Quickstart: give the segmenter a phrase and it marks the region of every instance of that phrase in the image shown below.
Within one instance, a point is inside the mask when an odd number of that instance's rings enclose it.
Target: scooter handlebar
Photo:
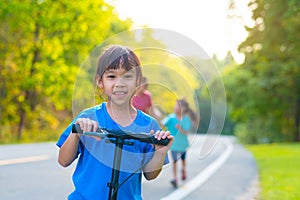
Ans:
[[[169,139],[167,138],[159,140],[156,139],[154,135],[152,135],[145,133],[135,133],[127,131],[102,128],[99,127],[96,132],[83,132],[79,124],[73,124],[72,127],[72,133],[76,133],[86,135],[97,136],[103,138],[105,137],[110,138],[116,138],[129,139],[140,140],[138,141],[154,144],[167,146],[169,142]]]

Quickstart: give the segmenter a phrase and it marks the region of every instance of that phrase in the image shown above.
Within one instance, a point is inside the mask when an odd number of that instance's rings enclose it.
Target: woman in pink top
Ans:
[[[148,84],[147,78],[145,77],[143,77],[142,80],[141,85],[136,94],[133,98],[132,101],[132,103],[135,108],[140,110],[144,112],[145,113],[150,114],[150,112],[152,108],[153,103],[152,102],[152,96],[150,92],[150,91],[147,90]]]

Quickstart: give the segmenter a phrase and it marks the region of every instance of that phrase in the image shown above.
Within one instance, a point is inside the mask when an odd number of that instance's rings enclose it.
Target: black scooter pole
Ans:
[[[122,152],[124,141],[124,139],[120,138],[116,138],[115,145],[116,145],[114,153],[114,159],[112,172],[111,181],[110,183],[107,183],[107,185],[110,189],[109,191],[109,195],[108,200],[116,200],[119,186],[119,181],[120,167],[122,156]]]

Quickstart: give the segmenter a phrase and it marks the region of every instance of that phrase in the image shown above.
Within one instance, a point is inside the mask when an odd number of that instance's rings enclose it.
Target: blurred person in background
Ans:
[[[161,120],[162,116],[161,118],[162,115],[158,109],[153,105],[152,95],[150,91],[148,89],[148,80],[146,77],[142,77],[141,85],[138,89],[135,95],[133,96],[132,100],[132,104],[135,108],[140,110],[144,112],[145,113],[150,115],[158,120]]]
[[[173,174],[173,178],[170,183],[176,188],[178,186],[177,165],[177,160],[181,160],[182,165],[181,174],[181,179],[182,181],[186,180],[187,176],[186,171],[186,151],[189,146],[188,135],[191,131],[195,129],[196,122],[198,121],[196,113],[191,109],[188,103],[185,99],[177,100],[174,109],[174,113],[169,114],[168,116],[163,119],[161,123],[165,126],[168,131],[170,131],[171,135],[174,136],[174,141],[170,149],[173,161],[172,166]]]

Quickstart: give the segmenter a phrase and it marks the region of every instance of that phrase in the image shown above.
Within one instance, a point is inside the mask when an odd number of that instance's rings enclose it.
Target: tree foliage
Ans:
[[[254,27],[247,27],[249,34],[248,38],[239,46],[239,51],[245,54],[245,61],[241,66],[225,71],[225,83],[227,87],[228,100],[233,110],[232,115],[235,120],[240,123],[240,130],[247,130],[248,135],[252,135],[248,141],[252,142],[275,141],[292,140],[299,141],[300,105],[300,59],[299,55],[300,47],[299,33],[300,29],[300,3],[296,0],[280,0],[276,1],[268,0],[254,0],[250,2],[249,6],[253,11],[253,19],[255,23]]]
[[[50,126],[52,130],[58,127],[60,118],[59,120],[53,113],[58,111],[71,112],[72,108],[70,97],[72,97],[73,85],[78,67],[88,53],[96,44],[100,43],[106,38],[121,31],[129,29],[131,22],[127,20],[123,22],[114,12],[114,8],[103,1],[70,1],[60,0],[56,1],[30,0],[23,1],[17,0],[5,0],[0,2],[0,25],[1,29],[0,36],[0,92],[1,99],[0,112],[0,118],[1,122],[0,133],[0,140],[5,140],[8,138],[21,138],[24,128],[35,129],[39,130]]]

